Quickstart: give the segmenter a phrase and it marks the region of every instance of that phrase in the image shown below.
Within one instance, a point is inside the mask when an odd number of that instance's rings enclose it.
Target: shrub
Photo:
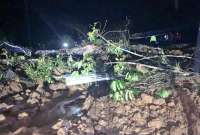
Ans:
[[[51,59],[48,57],[41,57],[34,63],[30,63],[25,65],[25,71],[29,78],[30,77],[32,80],[37,81],[47,81],[48,83],[52,83],[52,72],[54,67],[54,63],[53,63],[52,59]]]

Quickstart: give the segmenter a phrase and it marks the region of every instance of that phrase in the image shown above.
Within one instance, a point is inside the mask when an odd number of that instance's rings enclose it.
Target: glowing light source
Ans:
[[[63,47],[67,48],[69,45],[67,42],[64,42],[63,45]]]

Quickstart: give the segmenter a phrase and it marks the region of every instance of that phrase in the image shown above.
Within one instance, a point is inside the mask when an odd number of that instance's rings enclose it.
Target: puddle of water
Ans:
[[[61,95],[52,100],[39,110],[34,111],[34,115],[33,113],[29,113],[28,120],[26,123],[22,123],[19,121],[17,121],[17,113],[15,116],[11,116],[16,120],[10,122],[13,123],[7,126],[3,127],[6,131],[14,131],[18,128],[22,126],[33,127],[38,127],[49,126],[58,120],[59,118],[64,119],[76,119],[81,117],[84,113],[81,108],[85,100],[86,97],[87,96],[77,92],[77,94],[72,97],[67,97],[68,91],[64,91],[59,94]],[[97,86],[94,82],[87,90],[84,90],[91,95],[96,98],[99,97],[104,96],[108,94],[107,81],[102,81],[97,83]],[[96,78],[104,80],[105,76],[101,75],[100,75]],[[20,111],[26,111],[26,109],[34,109],[27,106],[23,109]],[[89,77],[94,78],[94,74]],[[79,88],[78,86],[77,89]]]
[[[41,111],[37,112],[37,114],[33,117],[33,121],[30,122],[30,125],[33,126],[44,126],[48,124],[48,125],[54,122],[60,118],[68,118],[73,119],[73,117],[77,117],[81,116],[81,106],[84,101],[85,97],[86,99],[85,95],[81,95],[76,97],[68,98],[67,99],[65,95],[62,95],[58,97],[57,98],[52,100],[51,102],[44,106]]]

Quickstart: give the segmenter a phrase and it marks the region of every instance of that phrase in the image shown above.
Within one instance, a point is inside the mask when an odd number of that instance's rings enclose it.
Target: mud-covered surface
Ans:
[[[94,97],[88,95],[83,99],[80,102],[88,106],[81,115],[70,116],[70,114],[63,115],[59,115],[58,111],[52,112],[52,111],[59,102],[71,100],[66,95],[71,91],[78,91],[82,92],[88,90],[80,86],[80,87],[69,88],[64,90],[58,90],[63,89],[60,83],[51,85],[47,88],[42,85],[35,86],[36,90],[25,89],[27,90],[19,90],[19,94],[14,94],[8,98],[1,99],[0,108],[0,134],[5,135],[62,135],[196,135],[200,134],[200,98],[198,92],[200,78],[191,76],[192,77],[187,77],[177,78],[176,84],[172,89],[173,95],[167,99],[154,98],[156,97],[151,93],[156,89],[154,84],[148,86],[149,89],[144,92],[136,99],[130,102],[118,103],[113,101],[106,95]],[[9,83],[1,84],[1,94],[5,92],[8,88],[11,92],[13,87],[17,87],[12,90],[22,89],[19,82],[10,82]],[[104,91],[108,88],[106,87],[93,87],[99,91]],[[72,104],[73,105],[77,105],[77,102]],[[104,85],[102,82],[100,85]]]
[[[42,82],[37,82],[37,84],[27,79],[23,79],[21,74],[17,73],[17,69],[7,69],[7,66],[4,71],[7,79],[0,82],[0,135],[200,135],[200,81],[200,76],[196,75],[185,76],[176,74],[175,82],[172,82],[169,73],[161,72],[156,73],[140,82],[136,85],[143,93],[133,100],[121,103],[112,101],[108,95],[109,91],[108,82],[97,83],[91,86],[90,85],[86,85],[67,87],[61,82],[57,82],[49,85]],[[165,88],[172,91],[172,95],[166,99],[158,98],[154,95],[156,90],[161,88]],[[188,63],[188,60],[183,61],[179,64],[189,67],[194,63]],[[175,55],[182,55],[182,51],[174,51]]]

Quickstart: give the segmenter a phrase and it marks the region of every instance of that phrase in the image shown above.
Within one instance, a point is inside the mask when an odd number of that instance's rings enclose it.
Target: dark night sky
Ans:
[[[193,23],[197,23],[200,17],[200,6],[198,0],[180,0],[179,10],[177,11],[174,9],[173,0],[1,0],[0,5],[0,32],[2,33],[11,39],[18,42],[24,42],[24,43],[28,40],[39,42],[43,40],[47,40],[53,38],[57,35],[61,35],[70,31],[71,25],[80,27],[84,32],[87,31],[88,25],[96,21],[105,22],[103,21],[108,20],[108,26],[117,29],[120,25],[125,23],[125,17],[127,16],[131,19],[131,23],[130,27],[132,31],[142,31],[162,28]]]

